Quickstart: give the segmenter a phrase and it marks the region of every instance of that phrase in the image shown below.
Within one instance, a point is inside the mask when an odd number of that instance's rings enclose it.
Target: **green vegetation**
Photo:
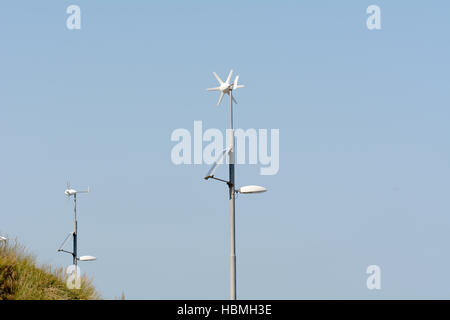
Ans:
[[[25,248],[17,243],[14,239],[6,241],[0,241],[0,300],[86,300],[99,299],[99,295],[91,283],[91,280],[86,278],[86,276],[82,276],[80,289],[68,289],[66,285],[67,276],[63,272],[62,268],[57,269],[53,269],[49,266],[37,266],[35,257],[26,252]]]

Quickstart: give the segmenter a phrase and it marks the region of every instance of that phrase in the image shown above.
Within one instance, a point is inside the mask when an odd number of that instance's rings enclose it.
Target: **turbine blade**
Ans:
[[[224,94],[224,92],[221,92],[221,94],[219,100],[217,104],[217,106],[219,106],[223,98]]]
[[[230,84],[228,83],[230,83],[233,72],[233,70],[231,70],[228,76],[226,83]]]
[[[231,98],[232,96],[232,100],[235,101],[233,102],[237,104],[237,102],[234,96],[232,94]]]
[[[239,75],[237,76],[236,77],[233,84],[233,90],[237,89],[238,85],[238,83]]]
[[[208,88],[205,90],[210,91],[220,91],[220,87],[216,87],[212,88]]]
[[[79,191],[76,192],[78,193],[90,193],[90,188],[89,186],[87,190]]]
[[[223,84],[223,82],[219,76],[214,72],[213,73],[213,74],[220,84]]]

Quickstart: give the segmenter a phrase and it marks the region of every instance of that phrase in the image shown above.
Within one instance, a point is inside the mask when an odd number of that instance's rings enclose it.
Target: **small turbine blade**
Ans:
[[[224,94],[224,92],[221,92],[221,94],[217,104],[217,106],[219,106],[223,98]]]
[[[76,192],[78,193],[90,193],[90,188],[89,186],[87,190],[79,191]]]
[[[220,87],[216,87],[212,88],[208,88],[205,90],[210,91],[220,91]]]
[[[237,102],[234,96],[232,94],[231,97],[233,101],[233,102],[237,104]]]
[[[214,72],[213,73],[213,74],[218,81],[222,86],[223,82],[219,76]]]
[[[233,84],[233,90],[237,89],[238,87],[238,83],[239,75],[237,76],[236,77]]]
[[[233,72],[233,70],[231,70],[228,76],[226,83],[230,84],[231,79]]]

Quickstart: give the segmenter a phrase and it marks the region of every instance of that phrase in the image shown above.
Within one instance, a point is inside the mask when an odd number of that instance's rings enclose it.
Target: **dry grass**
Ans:
[[[0,300],[86,300],[99,299],[100,297],[88,278],[84,275],[82,277],[80,289],[68,289],[66,285],[67,276],[63,272],[62,268],[53,269],[49,266],[37,266],[35,257],[26,252],[25,248],[18,244],[17,240],[9,240],[6,242],[0,241]]]

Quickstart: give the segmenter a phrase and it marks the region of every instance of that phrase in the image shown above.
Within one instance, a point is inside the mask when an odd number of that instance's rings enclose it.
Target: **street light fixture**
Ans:
[[[96,259],[96,257],[92,256],[82,256],[77,259],[80,261],[95,261]]]
[[[249,185],[251,186],[245,186],[239,189],[235,191],[242,194],[250,194],[263,193],[267,191],[267,189],[263,187],[254,185]]]
[[[229,141],[230,145],[224,150],[206,175],[204,179],[214,179],[226,183],[229,188],[230,218],[230,246],[231,250],[230,257],[230,300],[236,300],[236,256],[235,233],[235,193],[247,194],[260,193],[267,191],[264,187],[256,186],[246,186],[236,190],[235,187],[235,164],[234,143],[233,118],[233,100],[236,104],[237,102],[233,96],[233,90],[245,87],[242,85],[238,85],[239,76],[237,76],[231,84],[231,81],[233,70],[231,70],[226,81],[223,81],[214,71],[213,74],[221,86],[207,89],[207,91],[220,91],[221,93],[217,105],[219,106],[225,94],[229,95],[230,99],[230,133]],[[229,180],[221,179],[214,176],[214,174],[218,166],[226,156],[228,156],[229,162]]]

